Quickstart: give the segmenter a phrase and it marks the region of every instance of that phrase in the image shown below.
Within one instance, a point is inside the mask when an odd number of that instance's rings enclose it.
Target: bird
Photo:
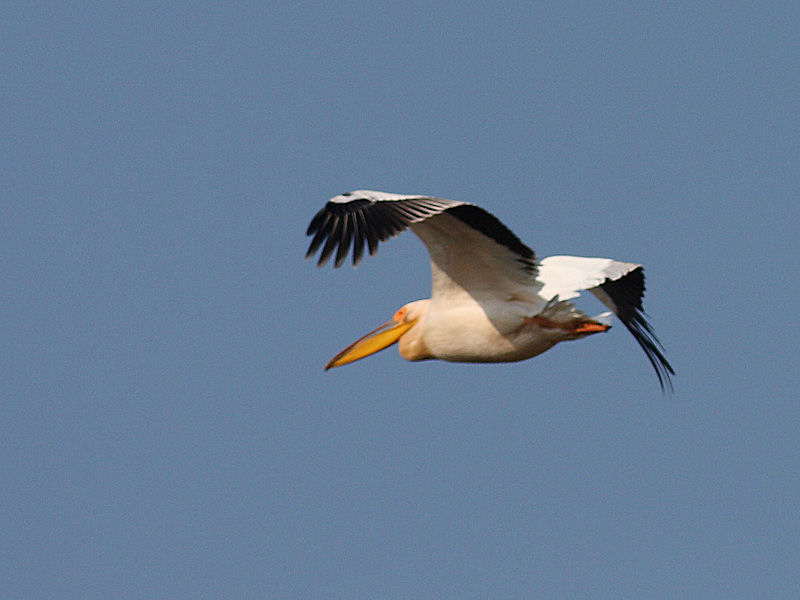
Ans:
[[[313,216],[306,233],[312,237],[306,259],[320,251],[317,265],[322,268],[335,253],[334,268],[340,267],[351,252],[353,266],[360,264],[366,248],[374,256],[380,243],[410,228],[428,248],[432,275],[432,297],[411,302],[398,309],[390,320],[346,347],[325,365],[326,370],[356,361],[398,342],[400,356],[412,362],[433,359],[455,362],[489,363],[521,361],[539,355],[560,342],[579,339],[609,330],[613,314],[621,321],[645,353],[656,374],[662,390],[673,390],[672,377],[675,373],[645,314],[642,303],[645,287],[643,265],[610,259],[558,255],[541,259],[495,216],[475,204],[422,195],[405,195],[369,190],[358,190],[333,197]],[[584,291],[589,291],[610,310],[591,318],[570,302]]]

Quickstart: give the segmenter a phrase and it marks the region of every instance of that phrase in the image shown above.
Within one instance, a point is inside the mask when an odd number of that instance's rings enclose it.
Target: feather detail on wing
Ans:
[[[422,221],[451,207],[464,204],[462,202],[419,196],[393,194],[364,190],[359,190],[332,198],[313,218],[307,230],[307,235],[314,235],[305,257],[311,257],[325,241],[317,266],[323,266],[336,249],[335,268],[341,266],[352,244],[354,267],[360,263],[366,241],[371,256],[377,252],[378,243],[395,236],[412,224]]]
[[[501,246],[521,268],[532,275],[536,269],[536,260],[533,251],[495,217],[480,207],[463,202],[423,196],[391,194],[377,191],[361,190],[334,197],[313,217],[306,234],[314,236],[305,257],[310,257],[322,247],[318,263],[322,267],[336,251],[334,267],[339,267],[353,245],[353,265],[359,264],[366,244],[372,256],[376,253],[379,242],[384,241],[411,227],[423,240],[432,254],[447,244],[465,245],[467,240],[454,231],[443,231],[449,221],[445,220],[433,229],[412,226],[434,221],[433,217],[446,212],[451,217],[478,239]],[[452,252],[464,252],[465,247],[453,247]],[[435,229],[444,232],[444,236],[434,233]]]

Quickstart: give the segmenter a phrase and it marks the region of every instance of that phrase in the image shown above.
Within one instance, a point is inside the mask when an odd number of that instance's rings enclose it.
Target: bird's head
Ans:
[[[325,370],[353,362],[383,349],[399,341],[400,355],[409,360],[422,360],[429,357],[419,334],[420,328],[415,326],[421,322],[427,312],[430,300],[426,299],[412,302],[407,304],[395,312],[393,318],[353,343],[333,357],[325,366]]]

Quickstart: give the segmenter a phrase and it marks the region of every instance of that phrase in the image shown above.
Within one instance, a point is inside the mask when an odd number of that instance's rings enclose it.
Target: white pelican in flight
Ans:
[[[312,219],[306,234],[313,237],[306,258],[322,247],[318,265],[323,266],[336,250],[334,267],[340,266],[352,247],[353,265],[360,263],[366,243],[372,256],[381,242],[409,228],[425,243],[430,255],[432,275],[432,298],[411,302],[399,309],[389,321],[344,349],[325,366],[325,370],[361,359],[399,341],[400,356],[411,361],[434,359],[462,362],[510,362],[532,358],[564,340],[573,340],[609,330],[609,311],[591,319],[568,301],[584,290],[590,291],[624,323],[644,352],[656,372],[661,387],[670,386],[674,372],[643,312],[644,273],[641,265],[602,258],[552,256],[539,261],[533,251],[495,217],[478,206],[469,203],[424,196],[393,194],[375,191],[361,190],[333,197]]]

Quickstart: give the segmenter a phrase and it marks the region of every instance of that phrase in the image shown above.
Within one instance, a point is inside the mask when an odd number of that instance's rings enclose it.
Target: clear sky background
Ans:
[[[790,3],[650,4],[309,3],[267,8],[268,3],[13,3],[1,14],[0,169],[0,595],[4,598],[271,598],[800,597],[800,414],[797,291],[800,226],[800,11]],[[643,263],[648,277],[646,309],[676,371],[674,396],[663,396],[645,356],[622,326],[510,366],[406,362],[393,349],[328,373],[321,368],[336,352],[430,290],[427,254],[413,234],[400,235],[357,268],[319,269],[304,259],[306,225],[328,197],[357,188],[434,195],[477,203],[497,215],[539,254],[603,256]]]

